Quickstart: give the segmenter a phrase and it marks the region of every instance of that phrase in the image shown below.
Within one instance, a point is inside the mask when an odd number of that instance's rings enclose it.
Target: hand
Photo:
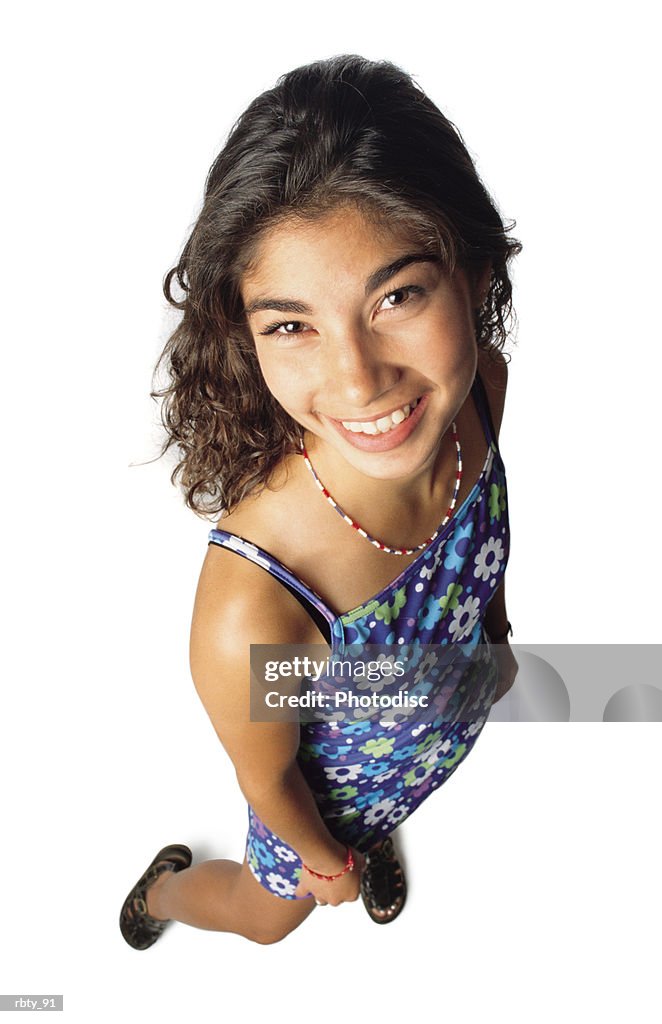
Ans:
[[[311,894],[320,905],[337,906],[344,902],[354,902],[359,898],[361,877],[365,867],[365,858],[357,849],[351,848],[354,861],[354,868],[333,881],[325,881],[310,874],[303,868],[300,882],[295,891],[295,896],[303,897]]]
[[[503,697],[513,685],[519,669],[518,663],[507,640],[498,644],[493,644],[492,649],[497,662],[498,670],[498,678],[497,687],[493,703],[495,703]]]

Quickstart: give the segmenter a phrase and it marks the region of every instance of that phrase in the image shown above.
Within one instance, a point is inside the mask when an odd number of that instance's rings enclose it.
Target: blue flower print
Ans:
[[[258,859],[262,867],[275,867],[276,861],[274,857],[265,844],[260,840],[254,838],[252,844],[254,852]]]
[[[355,644],[362,645],[368,642],[371,635],[371,631],[367,623],[370,616],[357,619],[353,622],[345,625],[346,634],[346,638],[349,642],[350,646]]]
[[[383,587],[376,598],[339,617],[319,598],[315,598],[333,628],[330,656],[367,662],[379,656],[392,658],[405,672],[374,681],[366,675],[342,673],[342,680],[330,672],[315,684],[328,699],[325,715],[300,724],[298,761],[321,818],[335,838],[365,853],[374,842],[387,836],[449,778],[471,750],[489,718],[497,675],[476,657],[485,646],[485,613],[506,568],[510,548],[504,472],[500,455],[495,448],[469,498],[461,505],[449,526],[403,569],[396,559],[383,558],[393,566],[392,583]],[[299,879],[306,877],[298,852],[254,817],[245,852],[251,872],[263,887],[282,899],[293,900]],[[403,693],[428,696],[428,705],[414,708],[380,705],[357,709],[336,698],[342,688],[362,696]],[[292,587],[311,589],[281,566]]]
[[[465,527],[457,527],[454,533],[446,545],[446,556],[443,563],[444,568],[453,572],[459,573],[463,566],[467,554],[471,547],[470,542],[474,532],[474,523],[471,519]]]
[[[411,758],[416,752],[417,744],[410,744],[395,751],[392,756],[391,760],[395,762],[405,761]]]
[[[343,736],[349,736],[351,737],[370,732],[372,727],[369,721],[355,721],[341,727],[340,731]]]
[[[423,656],[422,641],[417,636],[404,644],[400,646],[398,657],[406,660],[406,664],[408,668],[415,668]]]
[[[422,607],[419,611],[417,616],[419,627],[426,630],[431,630],[434,626],[442,617],[442,609],[438,599],[433,595],[428,595]]]
[[[383,789],[379,789],[374,791],[369,791],[356,797],[355,804],[356,806],[362,809],[370,806],[378,802],[385,794]]]
[[[384,759],[373,763],[368,762],[363,767],[363,775],[368,777],[379,776],[385,771],[385,764]]]

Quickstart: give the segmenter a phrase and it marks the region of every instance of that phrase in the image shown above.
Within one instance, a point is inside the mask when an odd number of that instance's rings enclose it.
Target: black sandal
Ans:
[[[156,919],[147,913],[146,897],[147,889],[163,874],[168,871],[179,871],[189,867],[192,861],[192,854],[189,848],[183,845],[171,845],[161,849],[129,894],[123,905],[120,916],[120,930],[127,943],[135,949],[144,950],[154,944],[161,935],[169,921]]]
[[[380,924],[390,923],[399,915],[404,906],[406,898],[406,883],[403,869],[397,857],[390,835],[371,849],[365,854],[366,864],[361,880],[361,894],[364,905],[373,922]]]

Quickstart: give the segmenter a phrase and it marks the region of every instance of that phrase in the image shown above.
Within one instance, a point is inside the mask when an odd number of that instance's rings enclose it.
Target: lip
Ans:
[[[416,407],[404,421],[385,433],[374,435],[365,434],[349,431],[343,426],[341,421],[330,417],[325,417],[341,436],[353,447],[363,451],[372,452],[383,452],[392,450],[404,442],[416,428],[425,411],[428,401],[428,394],[423,394],[419,399]],[[365,419],[351,419],[351,422],[369,422],[380,417],[373,417]],[[391,412],[404,406],[394,406]],[[390,414],[385,412],[380,414],[382,416]]]

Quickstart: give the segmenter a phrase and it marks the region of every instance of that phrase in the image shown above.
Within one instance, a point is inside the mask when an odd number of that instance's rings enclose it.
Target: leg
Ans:
[[[147,911],[154,918],[177,920],[199,928],[218,931],[234,932],[261,944],[275,943],[297,928],[315,908],[314,898],[291,900],[275,896],[256,881],[245,859],[242,864],[227,859],[205,862],[176,873],[169,872],[161,876],[149,889],[147,895]]]

